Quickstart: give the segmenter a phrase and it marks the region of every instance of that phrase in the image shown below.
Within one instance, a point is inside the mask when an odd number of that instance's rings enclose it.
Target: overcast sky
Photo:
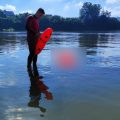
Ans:
[[[11,10],[15,12],[15,13],[19,13],[28,12],[33,13],[40,7],[44,8],[46,12],[46,14],[59,15],[65,17],[78,17],[79,15],[79,10],[84,2],[89,2],[101,4],[101,5],[104,9],[112,12],[112,16],[116,16],[114,17],[120,16],[120,0],[0,0],[0,9],[5,10]]]

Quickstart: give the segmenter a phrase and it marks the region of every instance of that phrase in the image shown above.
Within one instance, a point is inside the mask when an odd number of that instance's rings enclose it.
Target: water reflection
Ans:
[[[45,98],[48,100],[53,100],[53,96],[51,92],[47,89],[50,89],[44,84],[42,79],[40,79],[38,71],[37,67],[36,70],[35,68],[33,72],[30,68],[28,71],[28,72],[30,79],[30,83],[31,83],[29,91],[29,95],[30,99],[28,103],[28,105],[29,107],[38,108],[42,114],[39,115],[42,117],[44,117],[44,113],[46,112],[46,108],[43,107],[40,103],[40,102],[42,99],[42,94],[44,94]]]
[[[115,41],[115,35],[114,34],[100,33],[85,33],[87,34],[83,33],[85,34],[79,34],[79,46],[81,47],[85,47],[86,49],[87,55],[95,55],[100,51],[96,49],[100,48],[109,48],[110,46],[109,47],[109,42],[112,43],[112,41]]]
[[[95,65],[101,67],[119,67],[120,65],[120,53],[119,55],[120,47],[120,36],[119,32],[100,32],[102,33],[96,32],[77,33],[55,32],[54,32],[54,33],[51,40],[48,43],[45,48],[43,52],[44,53],[42,57],[46,56],[46,57],[45,61],[41,62],[43,65],[43,62],[46,67],[45,62],[46,61],[49,59],[48,54],[51,50],[53,48],[65,47],[66,48],[77,48],[81,47],[85,48],[86,51],[88,64]],[[0,56],[2,59],[5,54],[6,56],[6,60],[11,56],[15,58],[14,60],[17,61],[16,58],[23,60],[23,54],[25,58],[28,53],[27,54],[28,47],[26,43],[26,33],[24,32],[13,32],[8,33],[0,32]],[[3,63],[8,64],[7,60],[6,63],[5,62],[5,61]],[[8,55],[9,53],[9,57]]]
[[[7,32],[3,33],[5,32],[0,32],[0,53],[3,53],[7,51],[8,52],[12,51],[10,50],[14,50],[14,51],[19,48],[23,48],[21,47],[26,45],[26,34],[23,32],[11,32],[7,33],[9,32],[5,33]]]

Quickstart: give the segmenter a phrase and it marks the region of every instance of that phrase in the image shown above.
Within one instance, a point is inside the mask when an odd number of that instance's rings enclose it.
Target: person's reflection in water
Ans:
[[[48,100],[52,100],[53,98],[52,93],[48,91],[48,88],[39,77],[39,74],[37,69],[38,68],[34,69],[34,73],[32,70],[28,70],[28,72],[30,79],[31,84],[29,92],[30,94],[29,93],[30,99],[30,100],[28,104],[29,107],[39,108],[42,113],[45,113],[46,112],[46,108],[40,106],[40,102],[39,104],[41,97],[42,92],[44,94],[46,99]],[[42,117],[44,117],[44,114],[39,115]]]

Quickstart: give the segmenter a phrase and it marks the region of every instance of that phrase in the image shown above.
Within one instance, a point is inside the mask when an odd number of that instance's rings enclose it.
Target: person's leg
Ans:
[[[33,69],[35,74],[38,75],[37,66],[37,55],[35,55],[33,59]]]
[[[39,77],[39,73],[37,67],[37,55],[35,55],[33,59],[33,67],[34,75],[35,77]]]
[[[34,54],[33,63],[33,67],[37,67],[37,57],[39,56],[35,55]]]
[[[33,59],[33,65],[34,75],[40,79],[43,79],[43,76],[39,75],[39,73],[37,67],[37,61],[38,55],[35,55]]]
[[[30,68],[31,68],[31,64],[33,60],[34,56],[34,54],[33,53],[29,53],[28,59],[27,62],[27,67]]]
[[[29,54],[27,62],[27,67],[30,68],[31,68],[31,64],[33,60],[34,56],[34,50],[32,46],[30,44],[29,46]]]
[[[29,53],[27,61],[27,67],[30,68],[31,68],[31,66],[34,56],[34,48],[31,42],[30,43],[28,39],[28,43]]]

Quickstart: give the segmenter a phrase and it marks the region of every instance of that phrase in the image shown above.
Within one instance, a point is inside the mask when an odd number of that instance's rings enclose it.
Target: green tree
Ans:
[[[2,10],[0,10],[0,17],[2,18],[6,18],[6,16]]]
[[[111,15],[111,12],[107,11],[108,10],[104,11],[104,9],[101,13],[101,16],[108,17],[108,19]]]
[[[98,18],[100,14],[101,6],[102,5],[97,4],[93,4],[90,2],[85,2],[80,10],[80,18],[83,23],[87,23]]]

